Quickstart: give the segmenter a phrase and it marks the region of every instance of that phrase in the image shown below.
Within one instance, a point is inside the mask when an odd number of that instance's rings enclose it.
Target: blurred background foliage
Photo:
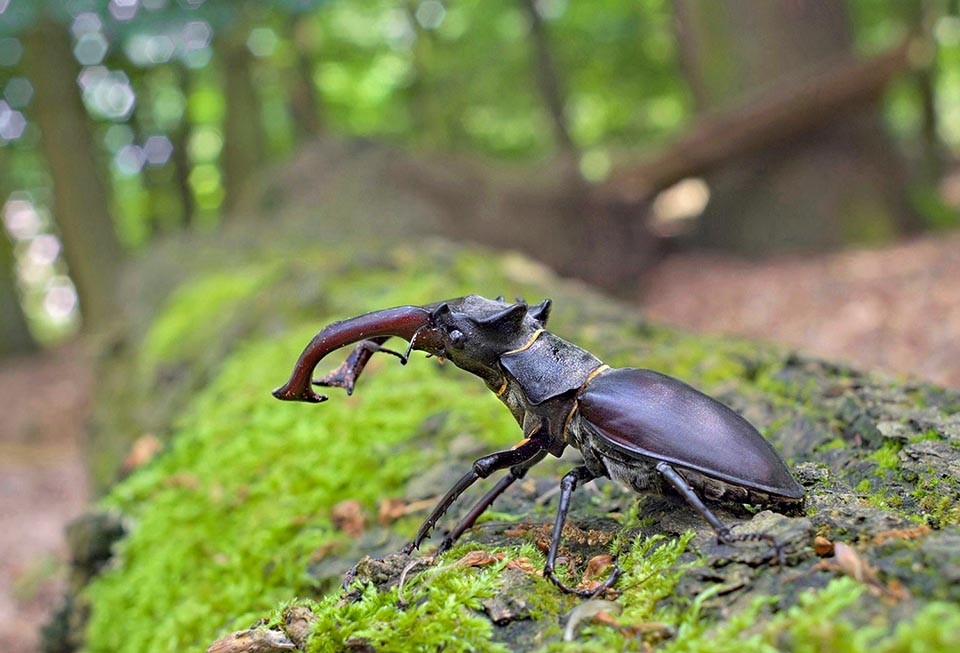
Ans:
[[[662,0],[159,0],[0,0],[0,202],[5,230],[0,236],[0,351],[20,351],[63,338],[78,328],[80,303],[89,324],[112,311],[109,296],[121,259],[167,233],[216,229],[256,173],[321,135],[373,139],[425,152],[441,152],[528,163],[566,156],[586,184],[603,184],[631,154],[650,152],[683,135],[703,109],[678,30],[678,11],[705,13],[710,3]],[[948,227],[956,223],[957,181],[950,187],[950,162],[960,148],[960,18],[955,0],[850,0],[843,4],[852,51],[865,58],[896,48],[910,32],[926,35],[910,56],[921,63],[886,86],[881,106],[882,123],[910,170],[909,199],[926,228]],[[731,63],[720,53],[708,54],[706,71]]]

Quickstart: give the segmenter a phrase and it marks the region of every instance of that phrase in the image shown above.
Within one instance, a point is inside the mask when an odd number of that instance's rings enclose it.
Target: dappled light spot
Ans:
[[[108,10],[115,20],[122,22],[132,20],[136,15],[139,8],[139,4],[138,0],[111,0],[108,6]]]
[[[205,162],[215,160],[219,155],[223,146],[223,138],[221,132],[216,127],[206,126],[195,130],[191,136],[188,143],[188,151],[192,160],[199,162]]]
[[[246,42],[246,46],[253,55],[257,57],[268,57],[274,53],[279,42],[279,38],[274,30],[268,27],[258,27],[251,30],[248,38]]]
[[[22,135],[27,123],[25,118],[21,112],[11,108],[6,101],[0,99],[0,142],[5,141],[12,141],[18,139]]]
[[[946,15],[937,19],[933,32],[935,38],[940,45],[947,47],[955,47],[960,45],[960,17],[951,15]]]
[[[3,220],[5,228],[14,239],[19,241],[30,239],[39,233],[42,223],[33,203],[18,193],[11,196],[3,206]]]
[[[653,202],[652,209],[651,227],[655,233],[664,236],[676,236],[689,230],[691,221],[699,217],[705,209],[710,197],[710,189],[704,180],[699,178],[688,178],[679,182],[659,193]]]
[[[410,49],[416,40],[416,34],[407,12],[401,9],[396,9],[388,14],[384,20],[384,35],[391,49],[396,50],[406,50]]]
[[[79,39],[84,35],[90,33],[99,33],[102,28],[102,23],[98,15],[92,12],[85,12],[77,15],[72,22],[71,26],[71,30],[75,38]]]
[[[60,332],[76,324],[78,317],[78,301],[76,291],[70,279],[63,273],[62,244],[58,236],[50,232],[51,226],[49,217],[29,193],[19,191],[9,195],[2,209],[2,225],[16,245],[14,249],[16,278],[23,294],[24,310],[48,332],[51,327]]]
[[[606,179],[610,172],[612,163],[608,152],[602,148],[597,148],[586,151],[581,157],[579,164],[580,172],[586,180],[593,182],[600,182]]]
[[[180,35],[183,46],[185,50],[199,50],[209,47],[212,36],[212,30],[209,24],[205,21],[189,21],[184,26]]]
[[[437,0],[423,0],[418,6],[415,13],[416,20],[424,29],[437,29],[443,22],[446,12],[445,8],[442,3]]]
[[[33,86],[27,78],[21,77],[16,77],[9,80],[4,89],[4,97],[11,107],[18,108],[25,107],[30,101],[33,95]]]
[[[101,63],[108,49],[108,44],[104,36],[98,32],[88,32],[79,37],[74,48],[74,56],[81,65],[88,66],[94,66]]]
[[[114,164],[119,174],[129,176],[135,175],[140,172],[145,162],[145,158],[143,148],[135,144],[128,144],[121,147],[114,156]]]
[[[41,234],[32,239],[27,249],[27,255],[34,264],[42,266],[51,266],[56,262],[61,250],[61,246],[59,238],[52,234]]]
[[[19,61],[22,54],[22,45],[18,39],[10,37],[0,38],[0,66],[15,66]]]
[[[168,62],[173,57],[176,47],[172,38],[164,34],[151,34],[139,33],[130,37],[125,44],[124,51],[127,56],[136,66],[147,67]]]
[[[103,139],[104,144],[110,152],[115,153],[122,147],[134,142],[134,134],[133,130],[129,125],[123,124],[113,124],[105,131]]]
[[[43,301],[43,306],[46,313],[54,322],[65,322],[71,319],[77,309],[77,298],[76,291],[70,279],[64,276],[59,276],[54,278],[49,285]]]
[[[136,97],[127,75],[122,71],[112,71],[102,66],[93,66],[85,69],[81,72],[78,80],[83,91],[83,99],[88,109],[97,116],[115,120],[125,120],[131,115],[136,101]]]
[[[143,152],[146,163],[157,166],[165,164],[169,159],[173,151],[173,145],[168,137],[161,135],[153,135],[146,140],[143,146]]]

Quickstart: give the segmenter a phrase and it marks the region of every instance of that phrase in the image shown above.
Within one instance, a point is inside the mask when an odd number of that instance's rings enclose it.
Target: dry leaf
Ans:
[[[335,527],[352,537],[357,537],[362,534],[365,528],[365,519],[360,502],[354,499],[347,499],[334,505],[331,511],[331,517]]]
[[[407,514],[407,501],[397,498],[389,498],[381,501],[378,510],[378,523],[383,526],[386,526]]]
[[[583,582],[599,578],[603,575],[605,571],[613,565],[613,557],[607,554],[592,557],[588,562],[582,577]]]
[[[869,564],[863,559],[855,549],[843,542],[838,542],[834,544],[834,551],[837,565],[842,572],[860,582],[872,584],[878,583],[876,576]]]
[[[148,433],[136,439],[130,448],[122,464],[122,471],[128,473],[144,465],[154,458],[163,448],[161,441],[154,435]]]
[[[833,553],[834,549],[834,544],[828,539],[822,536],[816,536],[813,546],[814,553],[820,557],[824,557]]]
[[[896,529],[882,532],[874,536],[872,540],[875,545],[880,545],[890,540],[897,539],[902,539],[911,540],[925,535],[931,532],[931,528],[926,525],[920,525],[912,528]]]
[[[454,563],[455,566],[478,567],[489,565],[497,562],[497,558],[488,552],[480,550],[476,550],[467,553],[460,559]]]
[[[508,569],[518,570],[528,574],[536,571],[533,565],[527,557],[520,557],[522,558],[511,559],[506,563],[505,568]]]

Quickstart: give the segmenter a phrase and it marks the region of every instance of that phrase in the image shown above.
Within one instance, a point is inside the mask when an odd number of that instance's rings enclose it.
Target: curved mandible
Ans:
[[[417,332],[429,324],[430,312],[422,307],[408,305],[373,312],[349,319],[332,323],[316,334],[300,355],[287,382],[272,392],[273,396],[281,400],[317,403],[327,400],[327,396],[315,393],[310,386],[314,369],[325,356],[337,349],[364,340],[380,336],[396,336],[412,341]]]

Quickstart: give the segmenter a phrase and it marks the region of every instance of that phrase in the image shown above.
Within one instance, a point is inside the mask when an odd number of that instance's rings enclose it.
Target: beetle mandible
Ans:
[[[799,503],[805,494],[778,453],[747,420],[723,404],[679,380],[651,370],[634,368],[610,368],[589,352],[545,330],[551,307],[550,299],[530,307],[520,299],[515,304],[472,295],[421,306],[402,306],[374,312],[328,325],[315,336],[302,352],[287,383],[272,392],[279,399],[319,403],[328,398],[313,391],[312,385],[343,388],[349,395],[369,358],[378,351],[397,356],[405,364],[412,349],[426,351],[480,377],[511,412],[523,430],[523,438],[511,448],[480,457],[436,505],[404,552],[418,548],[444,513],[469,486],[501,469],[510,471],[480,499],[445,538],[438,550],[447,550],[508,487],[549,454],[559,457],[568,445],[580,450],[584,462],[562,477],[559,506],[543,574],[564,591],[589,596],[613,585],[621,571],[617,565],[602,585],[587,592],[568,588],[554,572],[562,531],[573,492],[579,486],[598,477],[610,477],[638,491],[658,490],[664,482],[675,489],[714,529],[720,542],[763,540],[770,543],[783,564],[782,545],[768,533],[733,534],[702,501],[697,490],[712,500],[722,499],[745,503]],[[314,381],[313,372],[319,361],[334,350],[359,342],[347,359],[330,374]],[[410,342],[403,354],[382,346],[393,335]]]

